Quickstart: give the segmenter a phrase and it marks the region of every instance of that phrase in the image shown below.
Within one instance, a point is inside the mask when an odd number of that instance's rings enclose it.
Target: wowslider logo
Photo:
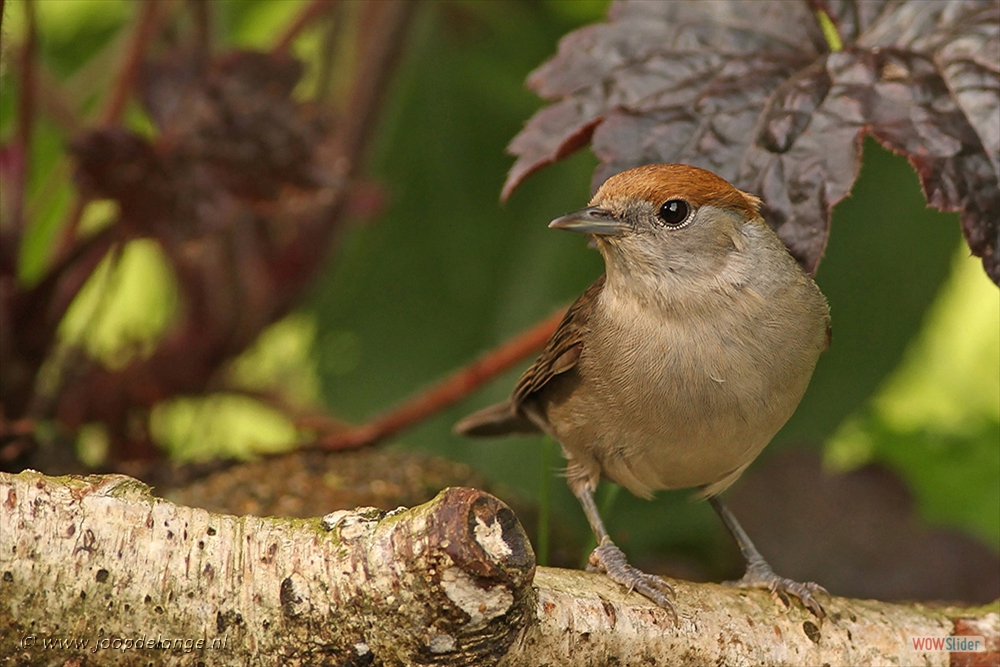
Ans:
[[[933,636],[914,636],[909,638],[913,650],[919,652],[986,652],[986,639],[982,636],[949,636],[945,637]]]

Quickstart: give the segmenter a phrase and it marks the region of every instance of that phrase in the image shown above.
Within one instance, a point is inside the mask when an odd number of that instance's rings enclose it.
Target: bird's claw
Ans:
[[[766,562],[749,564],[745,574],[740,580],[724,582],[724,585],[746,588],[762,588],[768,590],[782,601],[786,608],[790,607],[789,595],[797,597],[816,617],[821,619],[825,617],[825,611],[815,596],[821,594],[829,596],[829,592],[822,586],[813,582],[799,582],[776,575]]]
[[[630,591],[635,590],[669,612],[673,618],[675,625],[677,622],[676,610],[670,599],[675,595],[673,587],[665,580],[659,576],[646,573],[629,564],[623,552],[609,540],[605,539],[591,554],[588,560],[587,570],[593,572],[601,572],[617,583],[625,587]]]

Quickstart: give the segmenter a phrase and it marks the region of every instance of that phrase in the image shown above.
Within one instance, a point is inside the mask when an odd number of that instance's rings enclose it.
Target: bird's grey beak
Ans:
[[[557,218],[548,223],[550,228],[559,229],[581,233],[605,236],[618,236],[628,229],[628,224],[615,218],[609,211],[595,206],[591,206]]]

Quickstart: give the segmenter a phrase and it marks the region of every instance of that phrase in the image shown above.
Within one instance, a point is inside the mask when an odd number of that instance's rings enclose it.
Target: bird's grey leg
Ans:
[[[818,617],[822,619],[825,615],[823,608],[815,598],[815,594],[820,593],[829,594],[822,586],[811,582],[801,583],[776,575],[773,570],[757,549],[732,513],[717,496],[710,496],[708,500],[719,516],[737,543],[747,564],[746,571],[741,580],[724,583],[745,588],[765,588],[782,597],[783,601],[787,604],[787,593],[798,597],[804,605]]]
[[[600,516],[594,497],[594,484],[573,476],[570,470],[570,486],[580,503],[598,543],[597,548],[591,553],[587,570],[605,573],[609,578],[631,590],[635,590],[670,612],[676,623],[677,617],[676,612],[668,597],[673,595],[673,589],[668,582],[658,576],[645,573],[629,564],[623,552],[611,540]]]
[[[596,538],[599,545],[606,541],[610,542],[610,538],[601,518],[594,497],[594,492],[589,485],[580,485],[582,488],[574,488],[577,486],[571,482],[571,487],[580,503],[590,526]]]

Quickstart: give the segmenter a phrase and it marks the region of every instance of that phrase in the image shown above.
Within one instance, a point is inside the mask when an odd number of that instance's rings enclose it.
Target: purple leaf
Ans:
[[[831,208],[848,194],[859,172],[861,140],[869,133],[890,150],[907,157],[918,173],[929,204],[944,211],[959,211],[965,237],[995,283],[1000,277],[1000,0],[903,1],[817,0],[719,0],[691,3],[620,0],[610,9],[608,22],[583,28],[562,38],[557,55],[530,75],[528,85],[553,104],[535,114],[508,147],[517,157],[503,190],[504,198],[530,173],[590,142],[601,163],[594,177],[594,187],[611,175],[637,165],[656,162],[683,162],[707,168],[764,199],[763,213],[805,268],[814,272],[826,246]],[[818,16],[825,10],[844,45],[836,52],[826,43]]]

